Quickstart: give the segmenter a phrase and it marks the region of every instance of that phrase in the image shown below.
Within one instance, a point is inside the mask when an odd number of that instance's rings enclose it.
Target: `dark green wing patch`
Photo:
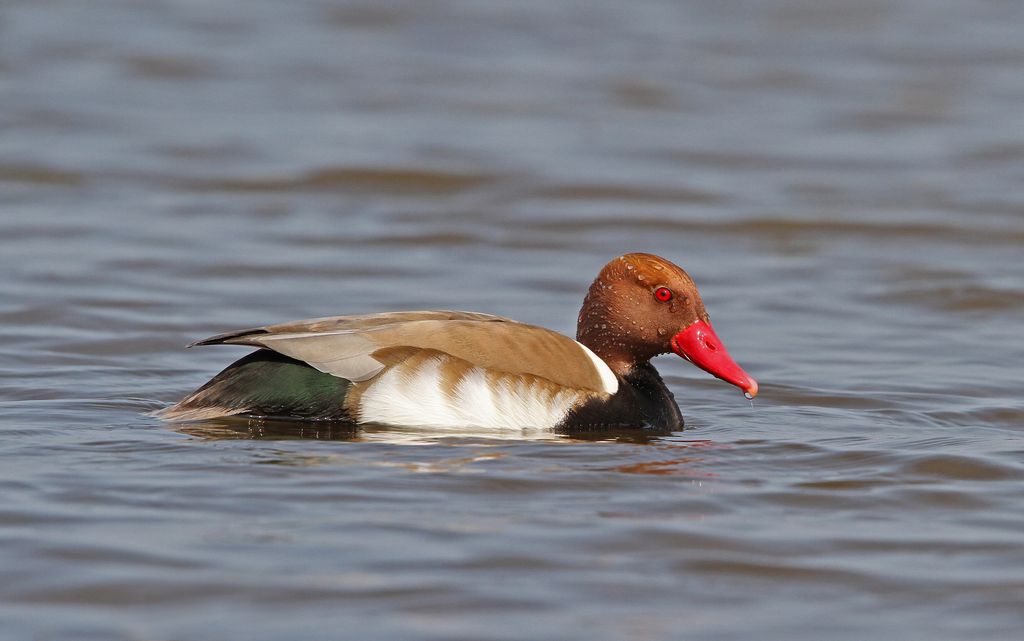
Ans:
[[[176,405],[155,413],[161,418],[181,421],[210,419],[220,416],[238,415],[313,420],[348,421],[353,420],[343,406],[351,385],[351,381],[324,373],[302,362],[263,348],[231,364],[200,388]]]

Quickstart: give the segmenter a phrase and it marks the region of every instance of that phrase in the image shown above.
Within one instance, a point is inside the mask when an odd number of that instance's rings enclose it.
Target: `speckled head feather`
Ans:
[[[688,274],[674,263],[655,255],[643,253],[631,253],[619,257],[606,264],[590,287],[578,317],[577,340],[602,358],[616,374],[624,375],[655,356],[672,351],[671,340],[673,336],[698,320],[708,321],[708,316],[696,286]],[[658,292],[663,288],[669,291],[667,300],[659,299]]]

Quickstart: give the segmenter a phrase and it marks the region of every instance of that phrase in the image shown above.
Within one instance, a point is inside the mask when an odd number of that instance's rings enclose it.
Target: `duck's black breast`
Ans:
[[[618,377],[619,387],[616,393],[606,398],[595,398],[570,411],[558,429],[567,431],[618,428],[643,428],[670,431],[681,430],[685,422],[673,396],[657,371],[649,362],[636,367],[627,375]]]

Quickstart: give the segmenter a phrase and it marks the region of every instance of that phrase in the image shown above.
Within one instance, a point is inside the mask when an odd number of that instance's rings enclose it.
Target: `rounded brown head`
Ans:
[[[757,395],[757,383],[733,361],[715,334],[695,283],[685,271],[670,261],[655,255],[643,253],[631,253],[619,257],[606,264],[588,290],[578,318],[577,339],[603,359],[616,374],[623,375],[657,355],[674,352],[714,375],[741,388],[750,396]]]

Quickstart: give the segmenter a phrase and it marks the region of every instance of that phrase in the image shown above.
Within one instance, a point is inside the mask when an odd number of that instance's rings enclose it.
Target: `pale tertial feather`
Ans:
[[[615,394],[618,390],[618,379],[607,364],[590,349],[578,341],[574,341],[581,349],[589,359],[593,365],[599,376],[603,385],[603,392],[610,395]]]
[[[370,355],[379,347],[358,330],[342,330],[314,334],[305,333],[275,334],[257,337],[259,344],[282,354],[305,362],[323,372],[356,382],[367,380],[384,370],[384,365]]]

